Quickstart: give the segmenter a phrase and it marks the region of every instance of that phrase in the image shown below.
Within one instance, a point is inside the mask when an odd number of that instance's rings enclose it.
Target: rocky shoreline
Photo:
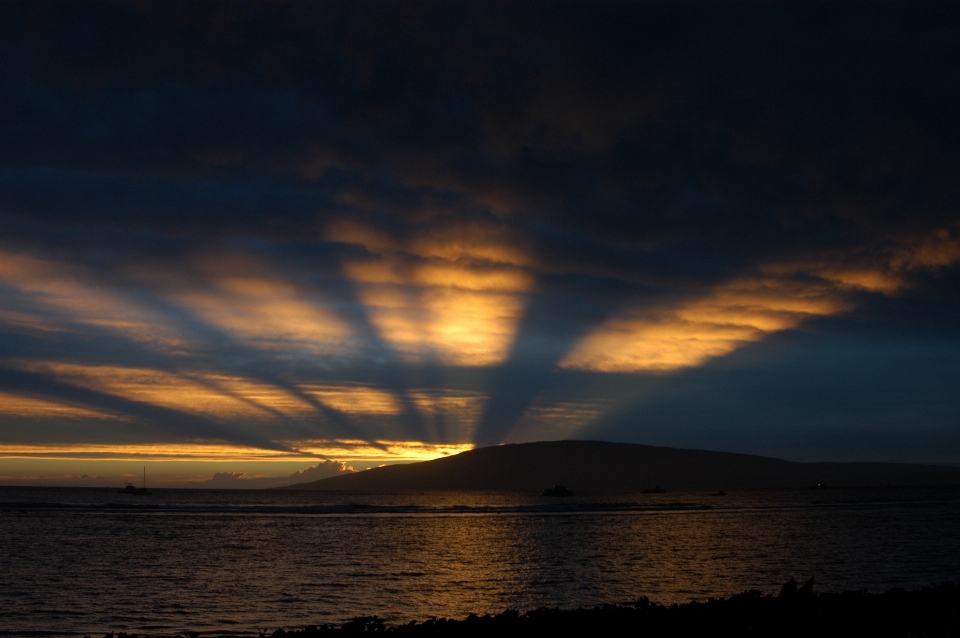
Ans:
[[[279,629],[261,634],[261,638],[305,638],[378,634],[414,638],[455,638],[555,636],[612,636],[675,637],[735,636],[744,637],[857,636],[915,638],[960,638],[960,586],[951,581],[913,591],[894,589],[882,594],[854,591],[839,593],[816,593],[812,579],[800,588],[791,579],[777,596],[751,590],[726,598],[664,606],[642,598],[631,605],[607,605],[569,610],[553,608],[542,608],[525,612],[509,610],[499,614],[453,619],[436,618],[399,625],[388,625],[376,616],[360,617],[341,625],[313,625],[291,630]],[[135,635],[110,633],[103,638],[139,638]],[[189,634],[183,638],[197,638],[198,634]]]

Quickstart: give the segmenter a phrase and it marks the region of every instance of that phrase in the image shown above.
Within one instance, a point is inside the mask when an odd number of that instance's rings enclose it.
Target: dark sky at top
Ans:
[[[960,463],[960,4],[707,2],[78,3],[6,2],[0,5],[0,444],[165,443],[202,440],[286,450],[316,439],[480,444],[571,437],[762,453],[796,459],[904,459]]]

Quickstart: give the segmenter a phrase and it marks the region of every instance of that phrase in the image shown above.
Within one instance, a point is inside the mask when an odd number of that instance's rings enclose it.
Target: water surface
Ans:
[[[552,498],[526,494],[456,492],[377,494],[264,491],[157,490],[143,497],[117,494],[115,490],[0,487],[0,632],[10,634],[37,632],[88,633],[122,631],[161,636],[191,631],[241,634],[377,615],[391,622],[550,606],[575,607],[611,602],[629,603],[642,595],[666,604],[757,589],[774,593],[787,578],[815,576],[820,590],[912,588],[960,577],[960,489],[801,490],[788,492],[625,494]]]

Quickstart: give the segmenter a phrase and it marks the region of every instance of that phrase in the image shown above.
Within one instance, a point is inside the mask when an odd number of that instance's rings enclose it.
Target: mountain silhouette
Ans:
[[[629,492],[660,485],[668,490],[779,489],[814,487],[960,485],[960,467],[895,463],[792,462],[773,458],[744,454],[595,441],[550,441],[485,447],[425,462],[387,466],[286,487],[280,489],[357,491],[456,490],[477,490],[539,492],[549,485],[562,484],[578,492]]]

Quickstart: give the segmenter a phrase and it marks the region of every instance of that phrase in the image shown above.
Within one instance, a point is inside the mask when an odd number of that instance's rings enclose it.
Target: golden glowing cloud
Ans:
[[[368,310],[370,319],[381,335],[404,359],[411,362],[436,361],[451,365],[478,366],[491,365],[504,361],[512,343],[524,302],[521,296],[510,293],[464,290],[447,287],[433,287],[422,289],[406,289],[398,287],[362,286],[359,295]]]
[[[182,337],[167,326],[159,314],[129,300],[97,283],[81,269],[71,264],[0,252],[0,281],[18,290],[32,303],[43,309],[44,315],[32,318],[26,313],[5,313],[0,320],[13,321],[21,327],[28,327],[38,330],[71,330],[71,324],[87,325],[114,331],[134,340],[169,349],[180,349],[184,344]]]
[[[815,271],[816,275],[843,286],[888,294],[893,294],[904,285],[903,279],[895,273],[883,269],[826,267]]]
[[[313,407],[283,389],[239,377],[208,373],[177,374],[153,369],[110,366],[96,366],[51,362],[20,362],[21,369],[48,374],[66,383],[131,400],[191,413],[203,414],[217,417],[266,416],[278,413],[290,416],[304,415],[313,411]]]
[[[524,292],[530,289],[531,277],[524,271],[510,267],[482,265],[482,266],[440,261],[422,262],[412,266],[395,259],[372,259],[363,261],[357,260],[344,263],[344,270],[351,279],[368,284],[383,284],[414,285],[420,287],[443,287],[477,291],[491,291]]]
[[[533,279],[525,267],[530,261],[519,240],[503,226],[474,223],[450,223],[434,226],[403,239],[365,224],[341,220],[327,227],[327,239],[363,246],[372,256],[366,259],[354,259],[343,264],[344,271],[357,285],[359,296],[380,336],[408,362],[434,361],[451,365],[482,366],[500,363],[508,355],[525,302],[525,294],[532,287]]]
[[[786,262],[766,265],[761,270],[766,277],[787,279],[794,277],[818,278],[836,288],[838,293],[843,293],[856,290],[893,294],[903,287],[905,281],[901,274],[891,269],[887,262],[871,263],[848,263],[848,259],[838,257],[833,259],[825,258],[794,262]]]
[[[123,420],[122,417],[99,411],[50,400],[31,397],[0,391],[0,415],[12,417],[35,418],[69,418],[73,419],[88,418],[119,420]]]
[[[394,415],[400,414],[402,410],[396,397],[392,394],[384,390],[372,387],[356,385],[337,385],[305,384],[298,387],[307,394],[311,395],[328,407],[347,414]]]
[[[279,450],[268,450],[245,446],[198,442],[200,443],[155,444],[8,444],[0,443],[0,458],[26,458],[54,460],[58,459],[91,460],[196,461],[231,461],[242,460],[271,461],[293,457],[298,459],[311,456],[309,455]]]
[[[335,314],[313,298],[269,271],[269,267],[254,260],[236,256],[205,257],[197,258],[197,266],[207,275],[209,288],[171,294],[176,302],[208,324],[219,328],[253,347],[296,355],[342,355],[349,352],[353,343],[351,328]]]
[[[637,311],[623,313],[607,322],[580,342],[560,363],[560,367],[604,372],[663,371],[699,365],[711,358],[727,354],[745,343],[756,341],[770,333],[795,327],[805,318],[835,314],[849,309],[850,305],[828,285],[820,285],[773,278],[736,280],[718,288],[707,297],[689,302],[671,311],[651,316]]]
[[[438,258],[450,261],[469,260],[520,266],[532,266],[533,262],[529,251],[514,233],[506,231],[504,227],[475,223],[459,223],[437,228],[414,236],[407,246],[407,250],[413,254],[428,258]]]
[[[366,307],[371,321],[385,340],[409,362],[436,361],[452,365],[484,366],[499,363],[508,355],[525,302],[523,294],[532,286],[532,278],[524,271],[511,266],[474,265],[438,260],[408,264],[393,256],[344,263],[345,273],[358,284],[359,297]]]
[[[241,377],[206,372],[174,373],[152,369],[109,366],[93,366],[68,363],[22,361],[13,363],[23,370],[47,374],[63,382],[123,398],[186,412],[224,418],[249,417],[265,418],[274,415],[301,417],[315,413],[315,408],[301,397],[283,388]],[[327,406],[346,414],[394,416],[403,411],[396,397],[386,390],[361,384],[300,384],[296,389]],[[0,404],[0,414],[14,414],[22,416],[83,414],[92,415],[100,413],[23,397]]]
[[[608,372],[625,372],[639,370],[668,370],[699,365],[711,358],[725,355],[743,344],[761,339],[772,332],[793,328],[809,317],[833,315],[853,309],[851,291],[862,290],[892,295],[907,286],[906,272],[918,268],[936,268],[960,262],[960,240],[947,230],[940,230],[929,235],[903,242],[885,259],[856,263],[856,255],[825,257],[817,260],[771,264],[761,269],[762,276],[737,280],[719,287],[706,297],[692,301],[668,312],[651,315],[629,310],[609,321],[582,340],[561,363],[560,367]]]

